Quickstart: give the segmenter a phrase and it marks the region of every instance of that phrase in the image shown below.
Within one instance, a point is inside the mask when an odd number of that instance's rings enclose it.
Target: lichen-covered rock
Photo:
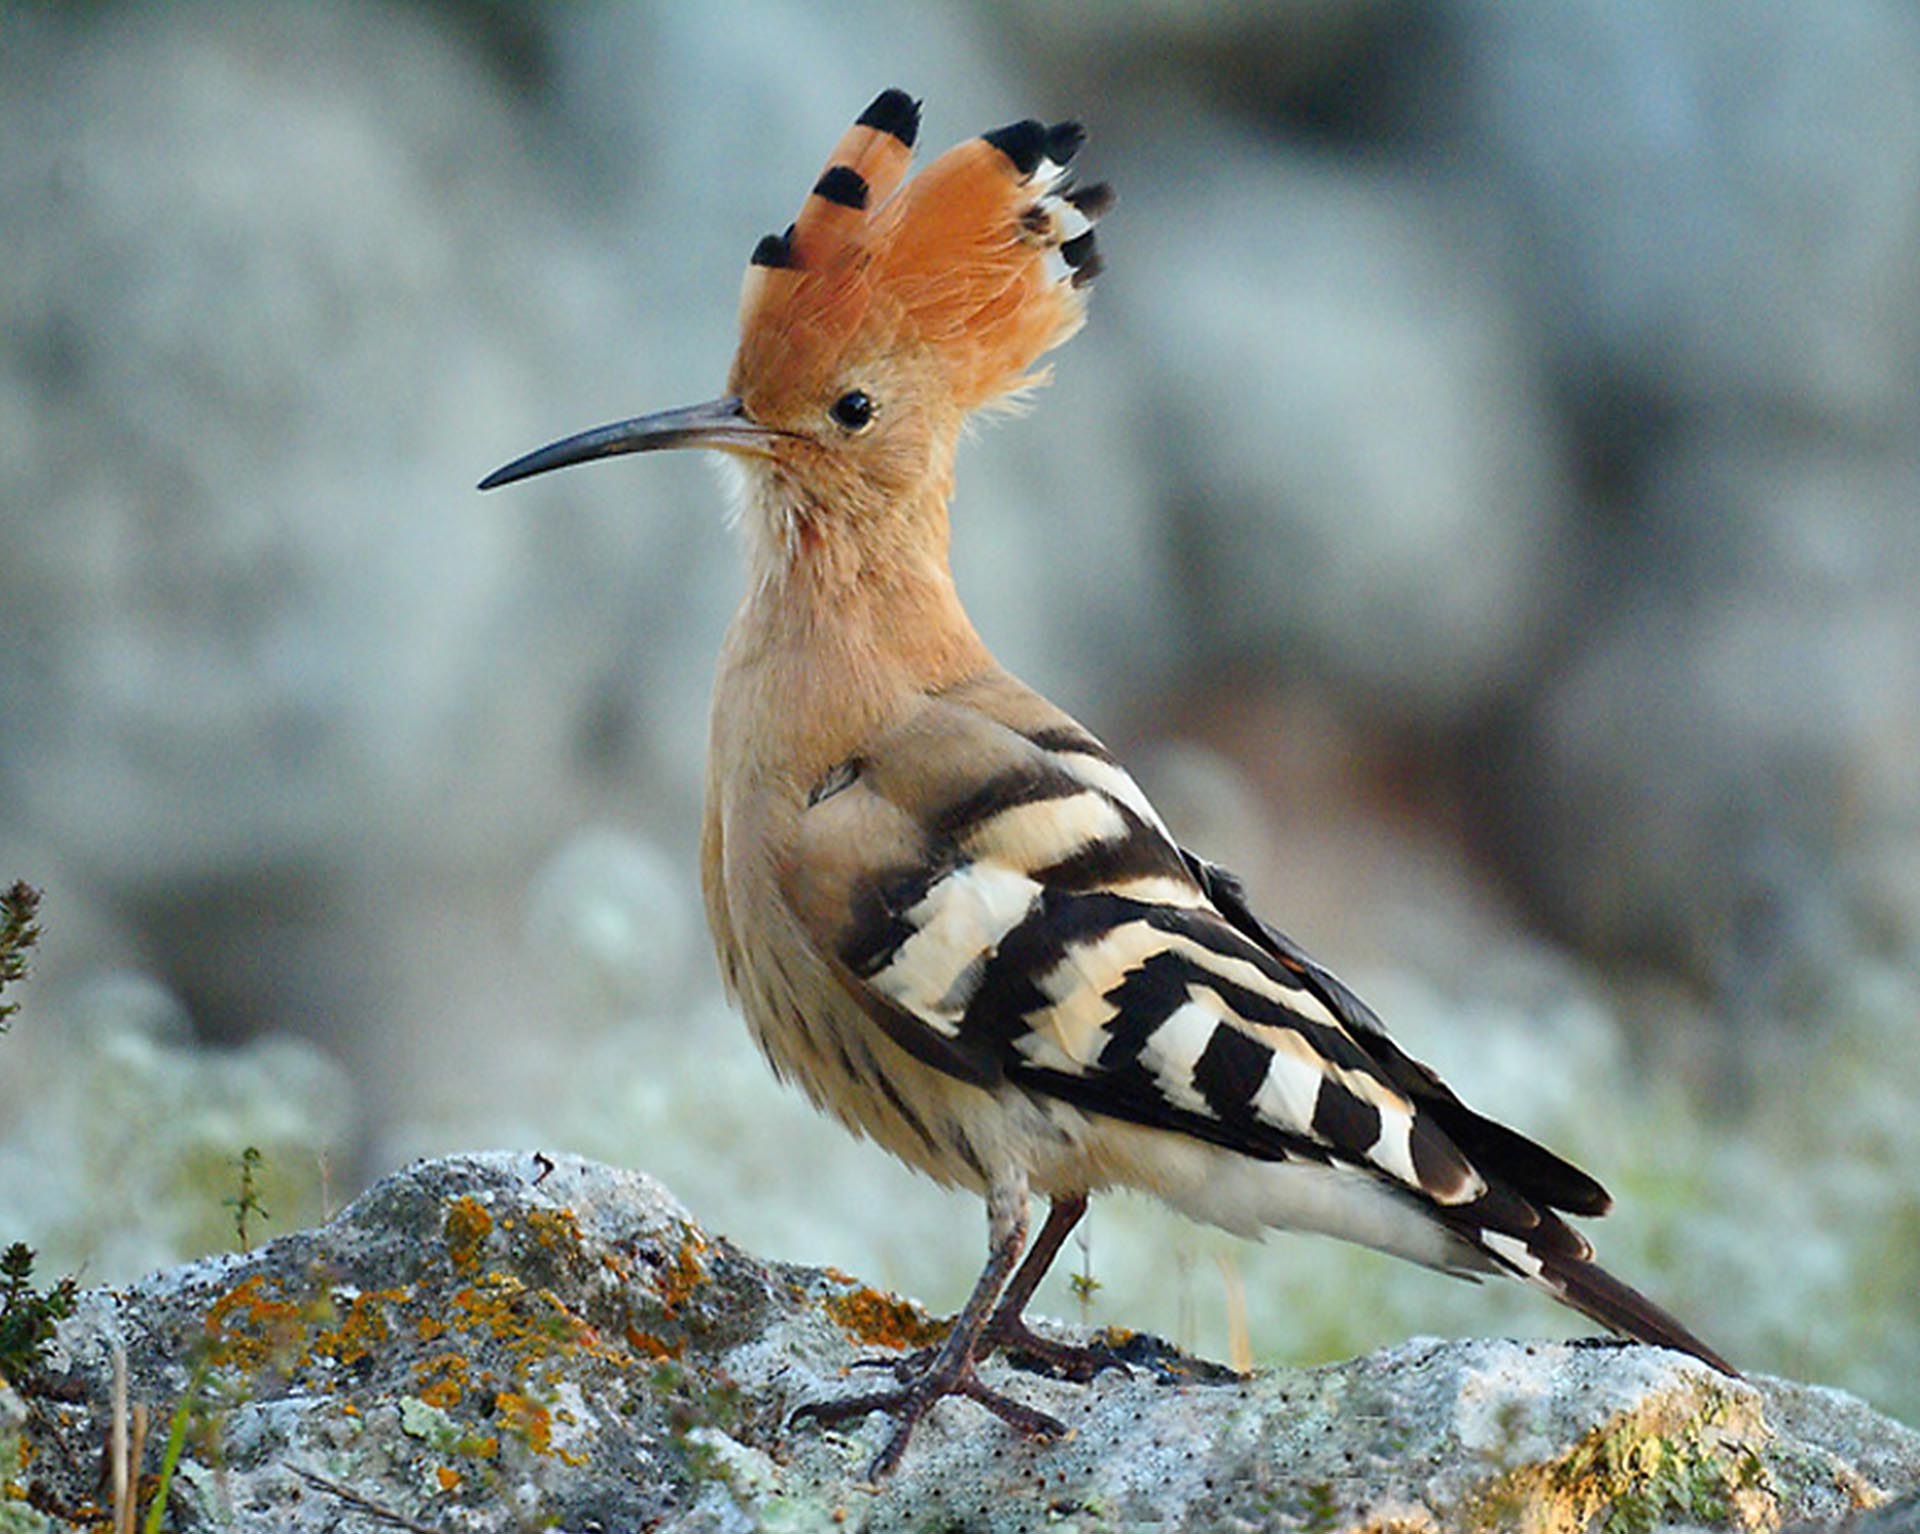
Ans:
[[[1920,1437],[1844,1395],[1776,1380],[1728,1381],[1676,1356],[1639,1347],[1416,1342],[1329,1367],[1236,1377],[1141,1338],[1114,1338],[1135,1369],[1083,1387],[988,1366],[993,1376],[1074,1428],[1061,1444],[1027,1444],[961,1401],[935,1409],[894,1480],[876,1490],[859,1479],[885,1428],[877,1418],[847,1433],[787,1426],[796,1405],[841,1391],[855,1359],[937,1339],[940,1322],[841,1273],[764,1262],[705,1232],[649,1178],[579,1160],[493,1154],[421,1163],[380,1183],[329,1226],[85,1296],[40,1376],[0,1398],[0,1529],[52,1529],[100,1523],[112,1498],[100,1472],[110,1432],[115,1350],[125,1348],[128,1402],[148,1409],[139,1495],[150,1500],[165,1470],[167,1425],[184,1422],[183,1447],[168,1479],[171,1530],[1036,1528],[1625,1530],[1831,1526],[1920,1484]]]

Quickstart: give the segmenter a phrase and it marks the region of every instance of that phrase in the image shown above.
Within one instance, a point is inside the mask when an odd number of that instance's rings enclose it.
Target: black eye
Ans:
[[[831,405],[829,414],[838,425],[850,431],[859,431],[870,423],[875,411],[874,401],[863,390],[855,389],[844,394]]]

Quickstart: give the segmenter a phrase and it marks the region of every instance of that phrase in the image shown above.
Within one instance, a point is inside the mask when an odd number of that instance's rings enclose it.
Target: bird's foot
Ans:
[[[999,1351],[1014,1368],[1076,1383],[1087,1383],[1108,1369],[1130,1377],[1133,1369],[1112,1347],[1102,1344],[1082,1346],[1053,1341],[1033,1331],[1019,1316],[995,1317],[984,1330],[974,1356],[978,1359]],[[935,1345],[900,1354],[858,1358],[849,1367],[854,1370],[887,1370],[904,1383],[916,1379],[931,1370],[941,1349]]]
[[[971,1357],[950,1358],[943,1351],[899,1388],[803,1405],[792,1414],[791,1422],[811,1419],[827,1425],[857,1419],[876,1411],[885,1412],[896,1420],[894,1431],[869,1468],[868,1479],[878,1482],[898,1464],[920,1419],[935,1402],[947,1396],[962,1396],[979,1404],[1028,1438],[1051,1439],[1064,1436],[1068,1430],[1058,1419],[991,1389],[979,1378]],[[906,1370],[909,1359],[891,1361],[896,1371]],[[869,1365],[888,1361],[868,1359]]]
[[[1111,1348],[1101,1344],[1083,1346],[1057,1342],[1034,1333],[1018,1315],[994,1318],[986,1330],[982,1347],[1000,1350],[1013,1367],[1078,1383],[1088,1383],[1105,1370],[1114,1369],[1124,1376],[1131,1376],[1131,1367]]]
[[[928,1370],[941,1349],[930,1346],[904,1353],[864,1357],[852,1361],[846,1366],[849,1371],[887,1371],[903,1382],[911,1380]]]

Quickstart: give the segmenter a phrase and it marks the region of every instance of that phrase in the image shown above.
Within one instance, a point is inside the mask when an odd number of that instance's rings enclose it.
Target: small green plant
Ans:
[[[257,1147],[247,1146],[238,1160],[239,1182],[237,1195],[222,1201],[224,1206],[233,1210],[236,1236],[243,1251],[251,1251],[248,1223],[253,1217],[263,1221],[270,1218],[270,1213],[260,1201],[256,1181],[256,1171],[263,1157]]]
[[[44,1292],[33,1288],[34,1250],[17,1241],[0,1254],[0,1376],[17,1383],[37,1371],[57,1323],[73,1313],[78,1289],[72,1277],[62,1279]]]
[[[1082,1322],[1087,1324],[1091,1319],[1094,1297],[1102,1287],[1102,1282],[1093,1276],[1090,1238],[1084,1227],[1077,1240],[1081,1256],[1081,1269],[1069,1277],[1069,1286],[1080,1310]]]
[[[26,955],[41,934],[35,920],[39,909],[40,893],[31,886],[20,880],[0,894],[0,990],[24,978],[27,972]],[[18,1011],[18,1004],[0,1002],[0,1034],[8,1030],[12,1016]]]
[[[211,1372],[211,1359],[203,1359],[194,1369],[186,1389],[171,1416],[157,1481],[142,1529],[142,1534],[161,1534],[163,1527],[172,1481],[182,1458],[192,1417]]]
[[[13,1243],[0,1252],[0,1377],[17,1383],[35,1373],[58,1322],[73,1313],[78,1289],[72,1277],[64,1278],[43,1292],[32,1285],[36,1253],[23,1242]],[[22,880],[0,892],[0,990],[26,977],[26,956],[41,934],[36,922],[41,894]],[[0,1003],[0,1035],[5,1033],[18,1009],[18,1003]]]

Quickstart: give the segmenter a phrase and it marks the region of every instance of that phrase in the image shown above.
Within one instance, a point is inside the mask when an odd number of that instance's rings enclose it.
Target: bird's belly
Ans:
[[[1006,1085],[986,1090],[944,1074],[897,1047],[823,969],[817,978],[759,966],[741,979],[739,999],[750,1030],[778,1076],[799,1086],[814,1104],[853,1131],[943,1184],[983,1192],[994,1176],[1021,1174],[1033,1192],[1051,1198],[1122,1187],[1152,1194],[1193,1218],[1248,1236],[1275,1228],[1317,1232],[1365,1244],[1435,1268],[1473,1266],[1456,1238],[1363,1169],[1255,1159],[1178,1133],[1101,1116]]]
[[[1306,1160],[1278,1161],[1259,1159],[1171,1131],[1095,1117],[1083,1139],[1092,1188],[1124,1186],[1152,1194],[1192,1218],[1244,1236],[1259,1236],[1270,1228],[1332,1235],[1444,1271],[1485,1270],[1487,1263],[1410,1198],[1365,1168]]]
[[[837,1119],[843,1126],[943,1184],[984,1191],[1000,1137],[992,1131],[997,1109],[992,1095],[923,1064],[895,1045],[845,994],[823,964],[815,974],[803,960],[798,974],[791,956],[786,965],[749,964],[737,974],[737,999],[752,1037],[780,1080],[798,1086],[816,1107]]]
[[[1137,1180],[1112,1176],[1100,1131],[1112,1122],[1011,1086],[979,1087],[928,1065],[895,1044],[845,992],[824,965],[796,967],[797,946],[785,946],[786,964],[748,963],[734,969],[736,997],[754,1040],[780,1080],[798,1086],[818,1109],[940,1183],[982,1193],[997,1176],[1022,1175],[1033,1193],[1064,1196]],[[764,956],[775,947],[766,943],[748,951]]]

